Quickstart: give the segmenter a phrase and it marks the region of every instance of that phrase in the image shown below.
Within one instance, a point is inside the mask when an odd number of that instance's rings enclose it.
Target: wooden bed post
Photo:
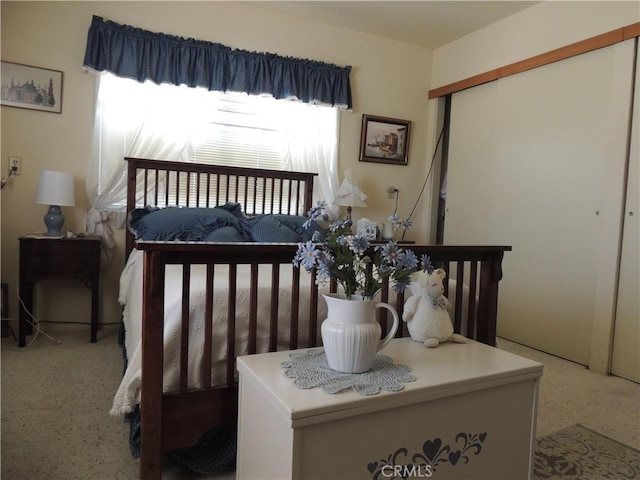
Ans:
[[[128,164],[127,181],[127,205],[126,216],[135,206],[137,171],[137,167],[134,159],[125,158]],[[125,257],[127,259],[132,250],[134,245],[134,236],[132,232],[130,232],[128,228],[125,228],[126,243],[125,246]]]
[[[161,252],[145,251],[143,269],[143,308],[142,348],[141,411],[140,470],[141,479],[148,480],[160,480],[162,475],[162,446],[163,352],[165,275]]]
[[[481,342],[496,347],[498,294],[498,286],[499,282],[502,278],[502,270],[501,266],[504,253],[503,251],[495,251],[487,254],[489,258],[481,262],[480,284],[479,289],[478,322],[477,329],[478,335],[476,339]]]

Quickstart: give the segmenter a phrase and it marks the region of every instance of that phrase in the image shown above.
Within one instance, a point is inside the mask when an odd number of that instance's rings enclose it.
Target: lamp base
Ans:
[[[352,208],[353,207],[349,206],[347,208],[347,218],[346,225],[350,231],[353,224],[352,219]]]
[[[48,210],[44,217],[44,222],[48,230],[44,234],[44,236],[54,237],[58,237],[62,236],[61,229],[64,223],[65,219],[60,207],[56,205],[51,205]]]

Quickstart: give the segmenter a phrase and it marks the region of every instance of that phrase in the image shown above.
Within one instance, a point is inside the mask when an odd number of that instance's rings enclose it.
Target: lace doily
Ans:
[[[375,395],[382,390],[392,392],[401,391],[404,387],[402,382],[411,382],[416,380],[416,376],[406,373],[412,370],[407,365],[394,364],[390,357],[379,354],[375,357],[372,368],[367,372],[355,374],[338,372],[329,368],[323,348],[301,353],[296,351],[290,354],[290,360],[283,362],[281,366],[286,369],[284,373],[286,377],[295,379],[294,383],[298,388],[305,389],[320,387],[327,393],[334,394],[348,389],[352,389],[362,395]]]

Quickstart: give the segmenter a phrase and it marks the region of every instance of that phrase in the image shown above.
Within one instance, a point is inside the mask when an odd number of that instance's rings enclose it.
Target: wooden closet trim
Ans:
[[[640,36],[640,22],[639,22],[559,48],[504,66],[437,88],[430,90],[428,94],[429,99],[437,98],[501,78],[519,73],[602,48]]]

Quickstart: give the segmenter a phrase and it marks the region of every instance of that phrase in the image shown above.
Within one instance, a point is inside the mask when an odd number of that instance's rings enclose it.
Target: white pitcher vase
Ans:
[[[376,353],[386,346],[394,336],[399,326],[399,318],[397,312],[391,305],[358,296],[352,296],[352,300],[335,294],[322,294],[327,303],[327,317],[321,325],[321,333],[326,356],[330,368],[337,371],[347,373],[361,373],[371,369]],[[376,308],[385,308],[393,315],[393,323],[392,327],[384,339],[380,339],[381,333],[381,327],[375,316]]]

